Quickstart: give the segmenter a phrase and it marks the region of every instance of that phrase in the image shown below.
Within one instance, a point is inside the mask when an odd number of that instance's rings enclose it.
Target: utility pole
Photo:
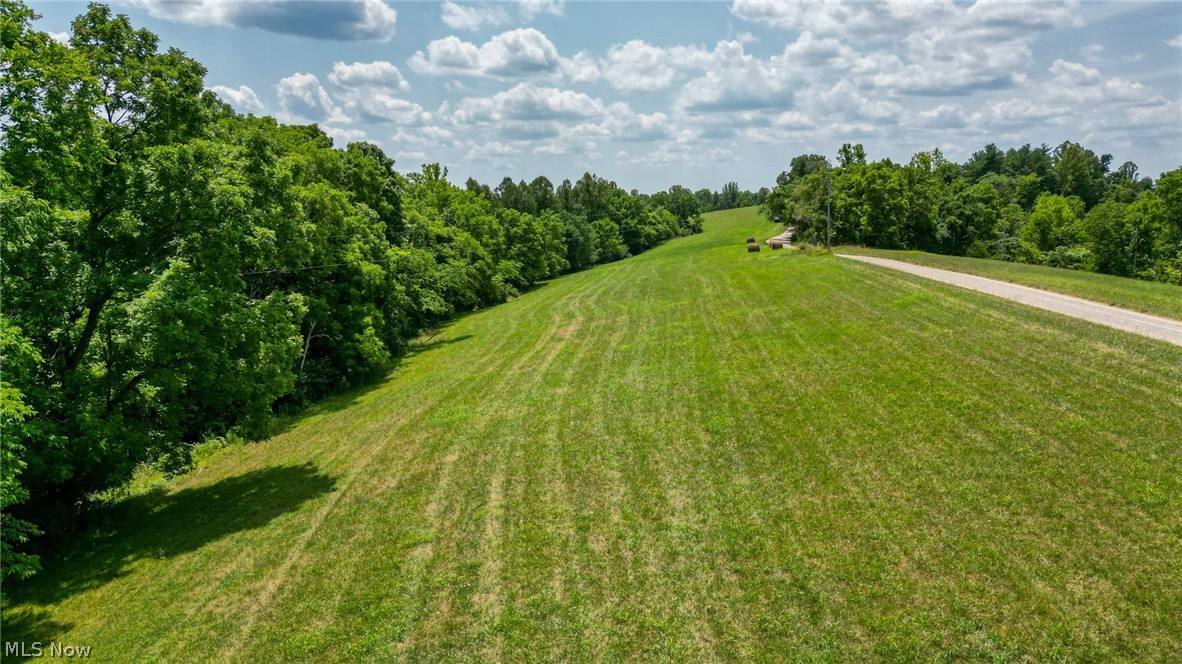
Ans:
[[[830,247],[831,209],[830,184],[830,179],[827,173],[825,178],[826,190],[826,249],[828,250]]]

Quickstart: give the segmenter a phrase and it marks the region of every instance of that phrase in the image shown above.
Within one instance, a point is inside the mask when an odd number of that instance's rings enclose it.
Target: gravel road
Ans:
[[[897,270],[934,280],[1012,300],[1025,304],[1115,328],[1162,340],[1182,346],[1182,321],[1173,320],[1102,304],[1083,299],[978,276],[913,264],[901,261],[868,256],[839,254],[843,258]]]

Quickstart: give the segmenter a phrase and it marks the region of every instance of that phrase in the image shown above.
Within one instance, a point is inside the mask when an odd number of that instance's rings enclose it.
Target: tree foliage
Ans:
[[[239,116],[204,88],[204,67],[174,49],[161,52],[156,36],[97,4],[75,20],[68,46],[30,28],[35,15],[18,2],[0,0],[5,75],[0,83],[0,115],[5,121],[0,157],[0,231],[4,304],[0,327],[3,357],[0,409],[4,428],[0,493],[4,573],[25,576],[37,569],[27,546],[40,529],[56,536],[71,529],[93,496],[127,481],[140,464],[155,463],[170,471],[183,470],[196,443],[230,432],[263,436],[273,415],[384,372],[411,339],[455,314],[502,302],[541,280],[646,250],[667,239],[701,230],[698,209],[669,209],[589,173],[556,189],[542,175],[527,183],[506,178],[494,189],[472,180],[460,189],[437,163],[403,176],[378,146],[356,142],[340,150],[317,126],[283,126],[271,118]]]
[[[962,165],[947,161],[938,150],[916,154],[906,166],[886,160],[867,163],[863,146],[846,144],[838,151],[836,169],[819,155],[805,154],[793,158],[760,208],[768,219],[793,224],[800,239],[823,241],[827,198],[831,204],[833,244],[849,243],[888,248],[902,248],[1030,262],[1182,284],[1182,167],[1163,174],[1157,182],[1138,176],[1137,165],[1127,161],[1111,174],[1108,169],[1113,157],[1096,153],[1068,141],[1056,148],[1024,146],[1004,151],[990,143]]]

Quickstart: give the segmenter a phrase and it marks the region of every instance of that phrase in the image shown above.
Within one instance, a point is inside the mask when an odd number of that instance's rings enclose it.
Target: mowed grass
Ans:
[[[410,356],[383,383],[326,402],[270,441],[228,448],[156,493],[129,499],[102,530],[25,585],[5,584],[4,639],[92,644],[97,661],[618,661],[1179,660],[1182,648],[1182,348],[850,261],[785,252],[746,253],[743,239],[775,232],[750,209],[709,215],[705,234],[675,241],[635,258],[556,280],[510,303],[462,319]]]
[[[875,256],[1001,280],[1083,298],[1115,306],[1174,319],[1182,320],[1182,286],[1059,268],[994,260],[942,255],[916,251],[884,250],[853,246],[835,247],[834,252]]]

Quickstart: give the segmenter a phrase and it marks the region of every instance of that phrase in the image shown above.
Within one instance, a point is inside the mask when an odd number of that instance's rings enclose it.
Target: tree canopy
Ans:
[[[798,237],[817,242],[824,241],[827,196],[831,209],[832,242],[887,248],[902,248],[1043,264],[1182,284],[1182,167],[1163,174],[1157,181],[1139,176],[1136,163],[1126,162],[1111,172],[1112,155],[1098,155],[1076,143],[1065,142],[1057,147],[1023,145],[1003,151],[990,143],[963,164],[950,163],[938,150],[916,154],[906,166],[886,160],[867,163],[863,146],[846,144],[839,150],[835,169],[819,155],[806,154],[795,157],[762,203],[764,216],[795,225]]]
[[[590,173],[556,188],[542,175],[527,183],[505,178],[494,190],[473,180],[457,188],[437,163],[404,175],[375,144],[353,142],[341,150],[316,126],[285,126],[268,117],[240,116],[204,88],[204,67],[175,49],[161,50],[156,36],[96,3],[74,21],[68,45],[30,27],[35,15],[18,2],[0,0],[5,75],[0,83],[0,117],[4,118],[0,172],[3,308],[0,331],[4,362],[0,394],[4,573],[25,576],[37,570],[28,540],[44,530],[51,539],[70,530],[96,495],[126,482],[140,464],[152,463],[174,472],[185,468],[196,443],[231,433],[263,437],[272,416],[384,372],[412,338],[461,312],[500,303],[541,280],[641,252],[667,239],[701,230],[697,207],[669,209]]]

